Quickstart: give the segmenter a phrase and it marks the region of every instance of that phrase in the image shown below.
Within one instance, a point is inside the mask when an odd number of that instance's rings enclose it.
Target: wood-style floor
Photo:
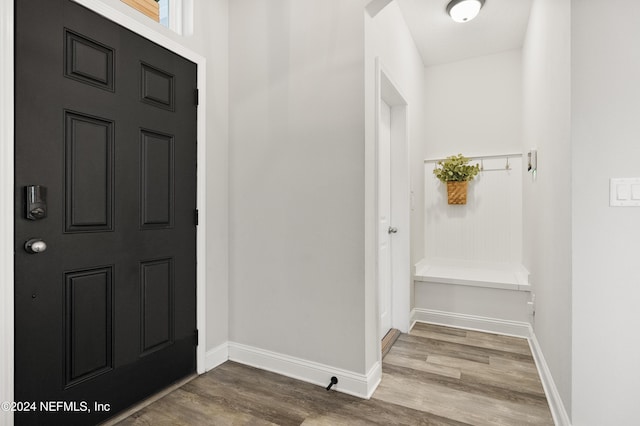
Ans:
[[[523,339],[417,323],[409,334],[400,336],[383,361],[383,379],[371,400],[364,400],[267,372],[235,363],[229,362],[197,378],[121,422],[120,426],[139,425],[411,425],[554,425],[527,341]]]

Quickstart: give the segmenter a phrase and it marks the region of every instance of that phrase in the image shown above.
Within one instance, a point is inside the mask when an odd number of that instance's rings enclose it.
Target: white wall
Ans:
[[[441,158],[460,153],[467,156],[512,153],[521,151],[522,93],[521,50],[514,50],[501,53],[469,59],[457,62],[427,67],[425,71],[425,147],[426,158]]]
[[[229,0],[196,0],[194,14],[194,37],[198,35],[198,31],[202,31],[200,38],[207,60],[207,142],[207,207],[207,280],[208,278],[206,309],[207,323],[206,350],[227,342],[229,330],[228,317],[229,257],[228,253],[229,235],[228,221],[229,203],[228,145],[229,141],[229,58],[228,50],[229,36]]]
[[[571,190],[570,97],[570,21],[569,0],[535,0],[532,6],[529,25],[523,49],[523,152],[533,148],[538,148],[538,172],[536,181],[524,168],[523,217],[524,232],[523,239],[523,261],[530,273],[530,279],[536,298],[536,311],[534,330],[566,410],[570,412],[571,400]]]
[[[526,324],[529,320],[526,304],[529,299],[529,293],[525,291],[447,284],[423,281],[416,281],[416,317],[420,318],[420,312],[436,312],[458,319],[467,319],[472,318],[476,320],[476,324],[482,324],[482,320],[502,325],[506,323],[515,322]]]
[[[363,2],[300,0],[232,0],[230,4],[230,170],[230,340],[236,343],[362,374],[366,373],[365,361],[364,192],[364,53]]]
[[[573,0],[571,4],[572,94],[571,101],[572,111],[573,247],[573,423],[577,426],[638,424],[638,384],[640,380],[640,341],[638,337],[640,289],[640,208],[609,207],[609,177],[640,177],[640,83],[640,59],[637,42],[640,38],[640,3],[634,0],[617,0],[602,2],[591,0]]]

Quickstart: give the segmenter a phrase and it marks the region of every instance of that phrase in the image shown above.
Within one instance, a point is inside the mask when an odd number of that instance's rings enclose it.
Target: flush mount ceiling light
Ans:
[[[484,4],[486,0],[452,0],[446,7],[447,12],[455,22],[467,22],[475,18]]]

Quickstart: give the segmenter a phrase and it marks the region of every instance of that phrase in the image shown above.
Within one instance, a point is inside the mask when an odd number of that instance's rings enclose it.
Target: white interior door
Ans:
[[[391,328],[391,294],[392,289],[391,244],[391,235],[390,230],[391,224],[391,107],[381,99],[379,127],[378,166],[379,173],[378,180],[378,211],[379,216],[378,261],[379,290],[380,334],[381,339]]]

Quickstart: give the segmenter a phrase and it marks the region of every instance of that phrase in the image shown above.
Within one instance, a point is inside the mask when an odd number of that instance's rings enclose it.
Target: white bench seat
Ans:
[[[531,287],[528,281],[529,274],[523,265],[515,263],[472,261],[456,259],[434,258],[423,260],[415,265],[414,277],[415,281],[469,286],[524,291],[530,291]]]

